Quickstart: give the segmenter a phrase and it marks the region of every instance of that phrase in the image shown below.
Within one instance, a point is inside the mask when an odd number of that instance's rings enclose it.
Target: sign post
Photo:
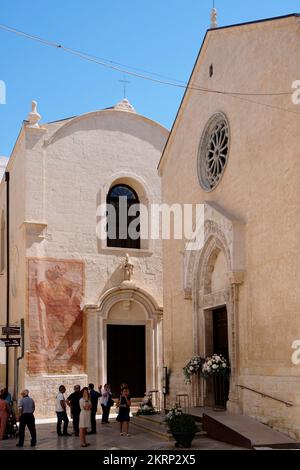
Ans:
[[[19,357],[17,357],[16,362],[15,372],[14,381],[14,393],[15,397],[17,397],[19,393],[19,367],[20,361],[24,358],[25,348],[25,322],[23,318],[21,318],[20,323],[21,323],[20,328],[20,332],[22,340],[21,347],[21,353]]]
[[[6,327],[2,327],[2,334],[5,335],[21,335],[21,326],[4,326]]]
[[[21,338],[0,338],[0,343],[3,343],[3,346],[8,347],[20,347]]]
[[[0,337],[0,347],[6,347],[6,353],[8,356],[8,348],[14,347],[15,348],[21,348],[21,355],[17,358],[15,354],[14,382],[14,401],[18,395],[19,379],[19,364],[20,360],[24,358],[25,346],[24,342],[25,336],[25,323],[23,317],[20,321],[20,325],[16,325],[8,326],[8,325],[0,327],[2,331],[2,335],[6,335],[5,339]]]
[[[22,325],[14,325],[10,326],[2,326],[1,331],[2,329],[2,335],[6,335],[5,339],[0,337],[0,346],[11,347],[20,347],[21,345],[21,339],[23,340]]]

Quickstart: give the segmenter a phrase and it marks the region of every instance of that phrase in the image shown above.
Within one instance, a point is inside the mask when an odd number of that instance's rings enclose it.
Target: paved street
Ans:
[[[37,433],[38,441],[35,448],[30,448],[30,436],[27,429],[24,447],[22,449],[16,448],[17,439],[11,439],[0,441],[0,450],[14,450],[17,452],[23,452],[29,450],[34,452],[35,449],[42,450],[81,450],[84,452],[90,450],[175,450],[174,442],[162,438],[161,436],[153,434],[133,425],[130,426],[130,437],[122,437],[119,433],[119,425],[113,417],[109,425],[102,425],[97,419],[97,434],[87,436],[87,441],[91,445],[86,448],[80,448],[79,438],[74,436],[70,437],[58,437],[56,434],[56,427],[55,423],[41,424],[37,424]],[[233,446],[201,436],[194,439],[191,449],[214,450],[225,450],[240,449],[242,448]],[[69,431],[73,428],[69,423]]]

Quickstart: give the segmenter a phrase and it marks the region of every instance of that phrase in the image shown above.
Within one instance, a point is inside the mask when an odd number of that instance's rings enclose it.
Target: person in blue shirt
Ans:
[[[34,413],[35,409],[35,403],[33,399],[29,395],[29,391],[25,388],[21,393],[22,398],[19,402],[18,406],[19,410],[19,441],[16,447],[23,447],[25,435],[25,431],[26,425],[30,431],[31,437],[31,447],[34,447],[36,444],[36,433]]]

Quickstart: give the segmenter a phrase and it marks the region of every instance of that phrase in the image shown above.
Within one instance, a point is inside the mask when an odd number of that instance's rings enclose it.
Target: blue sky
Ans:
[[[184,81],[188,79],[206,30],[209,26],[209,16],[212,0],[54,0],[48,1],[0,0],[0,23],[94,55]],[[45,46],[0,30],[0,79],[6,82],[6,105],[0,104],[0,155],[9,156],[18,134],[22,121],[27,116],[32,99],[37,99],[43,123],[114,105],[123,97],[122,85],[119,81],[124,77],[122,73],[112,71],[95,64],[83,61],[60,50]],[[130,82],[127,93],[128,98],[139,112],[170,128],[174,119],[183,93],[181,89],[156,84],[132,77],[127,77]],[[300,12],[300,2],[293,0],[252,0],[248,3],[237,0],[216,0],[219,26]]]

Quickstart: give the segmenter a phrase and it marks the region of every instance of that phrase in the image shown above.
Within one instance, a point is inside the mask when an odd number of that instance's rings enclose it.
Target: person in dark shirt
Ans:
[[[90,395],[90,399],[92,404],[91,413],[91,432],[90,430],[89,434],[95,434],[96,432],[96,414],[98,405],[98,401],[101,395],[96,391],[94,389],[94,384],[90,383],[88,387]]]
[[[75,385],[74,388],[74,392],[68,396],[67,400],[71,410],[71,416],[73,420],[73,427],[75,436],[79,436],[79,428],[80,408],[79,401],[81,397],[81,389],[80,385]]]
[[[128,432],[129,431],[130,411],[131,402],[131,398],[129,394],[130,393],[128,387],[126,387],[121,390],[121,395],[119,400],[118,400],[116,405],[119,409],[118,415],[116,419],[120,424],[120,435],[123,436],[130,436]]]

